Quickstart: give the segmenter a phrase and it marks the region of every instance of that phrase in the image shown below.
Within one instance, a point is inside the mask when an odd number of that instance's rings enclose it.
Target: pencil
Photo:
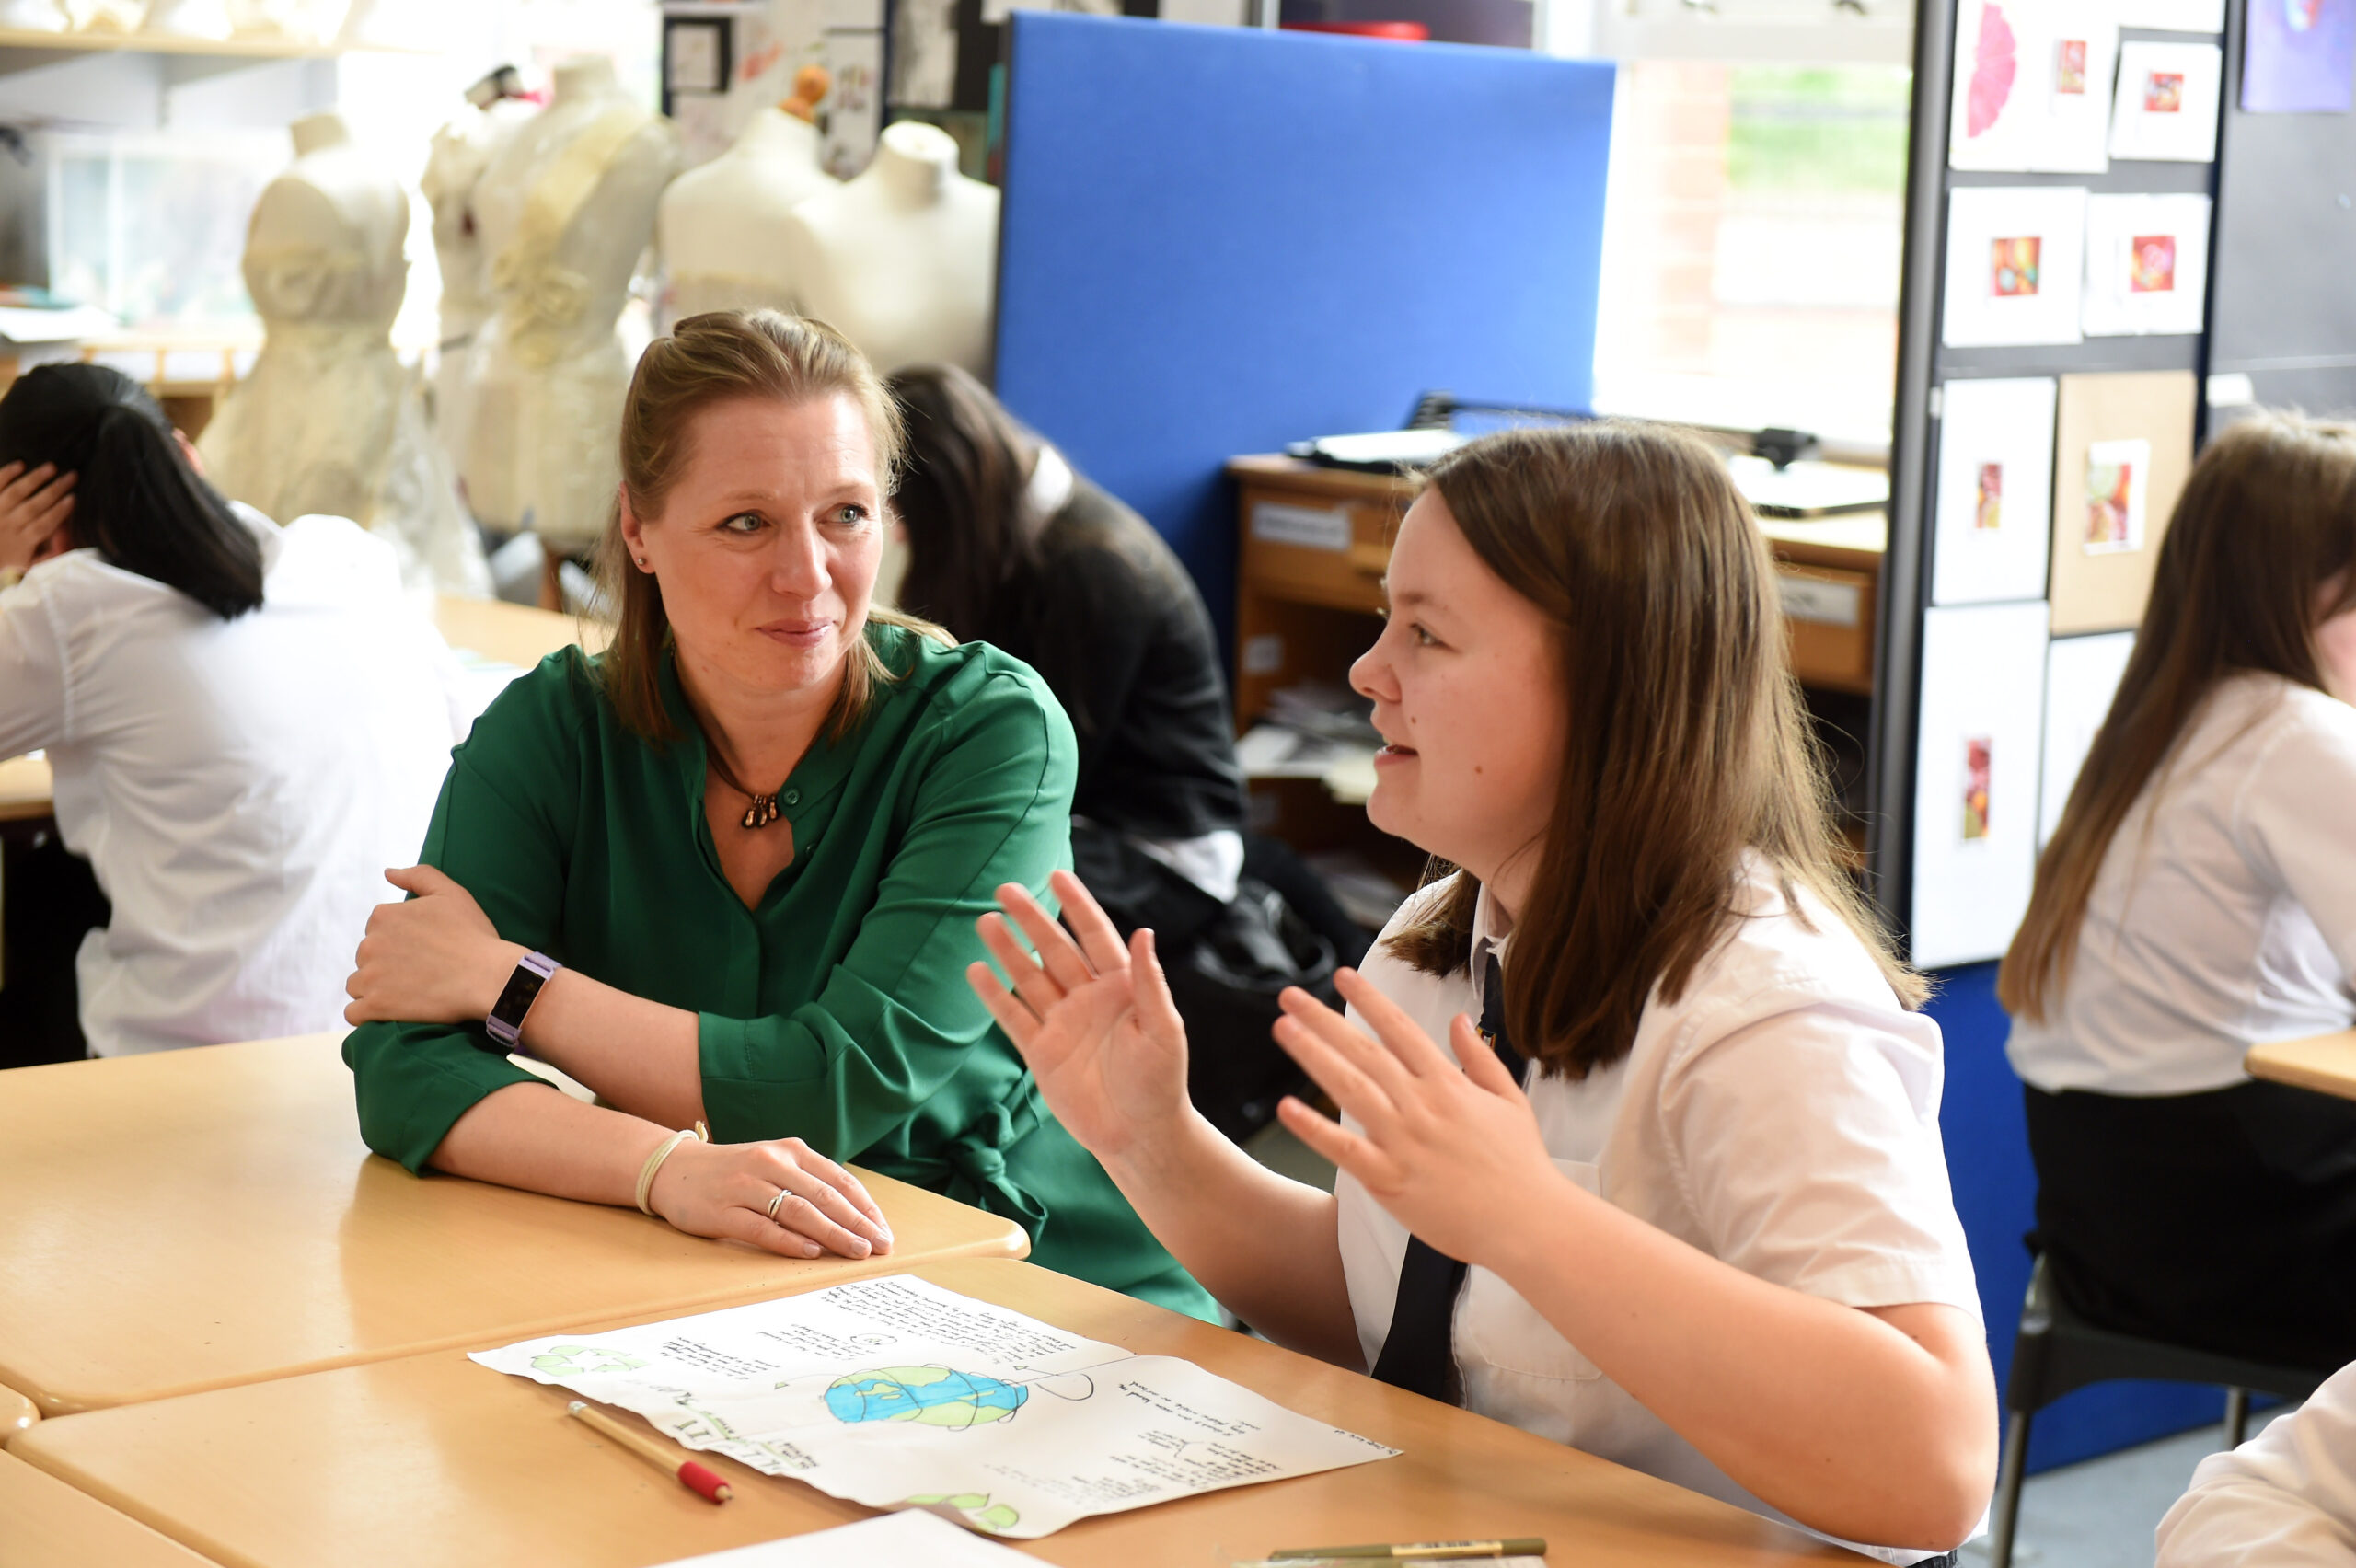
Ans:
[[[619,1423],[577,1400],[568,1404],[568,1414],[674,1476],[684,1485],[716,1505],[728,1502],[733,1491],[718,1473],[691,1459],[681,1459],[676,1450],[631,1431]]]

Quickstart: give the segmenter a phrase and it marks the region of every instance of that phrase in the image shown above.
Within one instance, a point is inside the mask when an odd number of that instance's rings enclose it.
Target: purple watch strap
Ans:
[[[537,951],[524,955],[485,1022],[487,1032],[502,1049],[511,1051],[519,1047],[522,1024],[541,987],[562,965]]]

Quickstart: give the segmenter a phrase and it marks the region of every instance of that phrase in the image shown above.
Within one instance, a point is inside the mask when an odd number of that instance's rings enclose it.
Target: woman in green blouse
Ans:
[[[973,924],[1004,881],[1039,889],[1067,857],[1076,747],[1067,719],[1028,667],[982,644],[953,647],[935,628],[870,607],[900,427],[890,398],[858,352],[822,326],[764,311],[693,317],[646,352],[624,409],[620,498],[606,567],[621,611],[614,644],[595,661],[567,650],[514,683],[456,749],[418,867],[389,874],[411,899],[379,908],[359,950],[346,1050],[368,1145],[402,1163],[588,1201],[640,1205],[696,1235],[734,1238],[791,1257],[889,1250],[889,1230],[847,1159],[1022,1222],[1040,1263],[1207,1318],[1210,1300],[1151,1238],[1098,1166],[1045,1112],[1034,1082],[963,978],[979,951]],[[510,1061],[500,1037],[520,1031],[520,1047],[597,1092],[596,1106],[572,1100]],[[673,1133],[704,1123],[713,1142]]]

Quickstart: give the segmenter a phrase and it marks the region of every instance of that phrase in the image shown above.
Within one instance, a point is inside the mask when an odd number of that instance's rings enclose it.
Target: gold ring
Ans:
[[[790,1194],[788,1191],[780,1188],[768,1204],[765,1212],[768,1218],[771,1223],[777,1223],[778,1211],[782,1203]]]

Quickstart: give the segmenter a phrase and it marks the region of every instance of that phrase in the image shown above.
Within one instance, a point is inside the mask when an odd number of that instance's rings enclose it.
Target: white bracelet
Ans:
[[[674,1133],[652,1152],[642,1167],[636,1184],[635,1203],[641,1212],[651,1216],[655,1212],[648,1205],[652,1185],[661,1167],[681,1143],[692,1140],[703,1140],[706,1136],[699,1123],[697,1127]]]

